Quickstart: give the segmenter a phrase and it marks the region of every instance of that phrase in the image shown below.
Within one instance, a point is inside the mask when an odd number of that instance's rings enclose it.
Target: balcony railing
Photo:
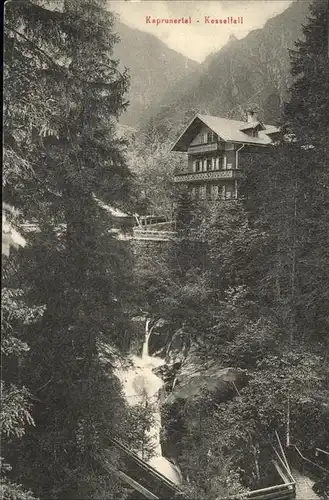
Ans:
[[[198,144],[200,145],[190,146],[187,151],[189,155],[190,154],[199,153],[205,152],[209,152],[216,151],[219,149],[219,146],[217,142],[216,143]]]
[[[239,170],[217,170],[213,171],[201,172],[177,174],[174,179],[175,183],[185,182],[183,183],[190,182],[211,181],[215,180],[232,179],[236,179],[241,178],[242,172]]]

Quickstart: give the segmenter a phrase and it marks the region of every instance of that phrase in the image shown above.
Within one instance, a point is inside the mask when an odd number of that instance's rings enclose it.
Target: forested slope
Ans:
[[[277,458],[272,447],[277,445],[276,430],[293,467],[300,467],[295,455],[296,449],[316,466],[303,461],[303,473],[311,474],[321,498],[329,498],[326,454],[316,454],[316,448],[326,450],[329,442],[329,357],[329,273],[329,151],[328,147],[329,127],[328,9],[327,1],[314,1],[301,41],[297,42],[291,63],[292,84],[288,100],[283,107],[284,128],[282,140],[265,153],[245,157],[246,173],[241,200],[237,202],[218,202],[214,207],[190,200],[186,191],[177,193],[179,241],[164,258],[139,266],[140,278],[151,292],[145,295],[145,305],[154,318],[162,318],[169,336],[164,350],[167,361],[166,381],[169,396],[163,408],[165,427],[163,438],[168,455],[175,457],[189,481],[187,488],[192,498],[225,498],[235,492],[275,485],[271,460]],[[155,348],[161,350],[161,338],[157,336]]]
[[[241,40],[231,37],[227,45],[217,52],[208,56],[205,61],[198,70],[191,73],[176,85],[170,87],[163,97],[159,107],[153,111],[147,120],[143,120],[142,128],[147,128],[153,123],[165,137],[169,132],[174,138],[197,112],[212,115],[238,119],[245,119],[245,108],[251,104],[258,106],[261,118],[268,123],[275,123],[280,117],[280,107],[286,98],[290,77],[289,49],[293,49],[295,40],[301,35],[301,24],[306,22],[309,1],[297,0],[281,14],[269,20],[262,29],[254,30]]]
[[[48,2],[7,2],[5,11],[4,201],[15,210],[7,210],[6,215],[13,227],[25,240],[12,238],[3,261],[2,370],[1,451],[5,463],[1,477],[1,497],[12,500],[29,500],[35,497],[47,499],[124,498],[125,492],[116,476],[102,467],[102,461],[107,460],[111,470],[118,464],[115,451],[109,450],[108,439],[113,434],[138,448],[140,425],[147,426],[146,409],[129,409],[115,373],[116,364],[124,360],[131,341],[136,337],[130,318],[133,307],[132,259],[129,245],[116,240],[110,231],[114,220],[97,203],[98,198],[116,207],[124,207],[129,201],[131,174],[127,165],[125,142],[117,136],[116,122],[123,110],[128,83],[126,73],[121,74],[112,57],[115,37],[113,15],[105,10],[103,2],[97,0],[68,1],[49,7]],[[32,232],[26,230],[26,223],[32,223]]]

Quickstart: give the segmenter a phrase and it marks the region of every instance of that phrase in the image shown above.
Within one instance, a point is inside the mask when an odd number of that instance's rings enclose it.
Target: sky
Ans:
[[[268,19],[283,12],[291,4],[292,0],[153,0],[108,0],[109,8],[118,14],[121,21],[129,26],[152,34],[158,37],[171,48],[198,62],[202,62],[209,53],[219,50],[228,40],[232,33],[239,39],[244,37],[251,31],[262,27]],[[187,17],[191,16],[192,24],[154,24],[145,22],[147,16],[157,19]],[[223,19],[228,17],[243,18],[243,23],[237,24],[217,24],[205,23],[205,16],[216,19]]]

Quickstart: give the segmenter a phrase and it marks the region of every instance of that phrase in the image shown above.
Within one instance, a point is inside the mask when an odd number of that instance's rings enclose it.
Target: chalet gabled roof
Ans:
[[[240,130],[243,131],[253,129],[265,130],[266,128],[262,122],[260,121],[253,121],[251,122],[245,122],[241,127],[240,125]]]
[[[265,146],[271,144],[273,140],[268,135],[279,132],[279,128],[272,125],[263,125],[265,130],[259,130],[258,137],[251,137],[241,130],[244,125],[248,125],[245,121],[232,120],[209,115],[205,115],[197,114],[176,141],[171,150],[174,151],[186,152],[191,142],[197,133],[202,124],[210,128],[222,141],[227,142]]]

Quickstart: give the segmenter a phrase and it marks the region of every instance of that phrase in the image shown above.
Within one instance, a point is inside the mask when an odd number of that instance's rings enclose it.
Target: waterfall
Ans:
[[[147,319],[146,321],[145,328],[145,337],[142,349],[142,358],[145,358],[149,356],[149,339],[153,328],[149,328],[150,320],[151,319]]]
[[[118,374],[122,384],[125,395],[129,404],[133,405],[138,404],[151,404],[154,409],[154,424],[152,428],[148,433],[149,442],[154,454],[148,463],[174,483],[181,484],[181,475],[179,469],[164,457],[162,455],[160,436],[161,428],[161,416],[159,396],[159,392],[164,383],[160,377],[153,373],[153,370],[166,362],[163,359],[149,355],[149,339],[152,332],[152,328],[150,328],[150,321],[148,318],[145,325],[145,337],[141,356],[132,356],[133,367]]]

